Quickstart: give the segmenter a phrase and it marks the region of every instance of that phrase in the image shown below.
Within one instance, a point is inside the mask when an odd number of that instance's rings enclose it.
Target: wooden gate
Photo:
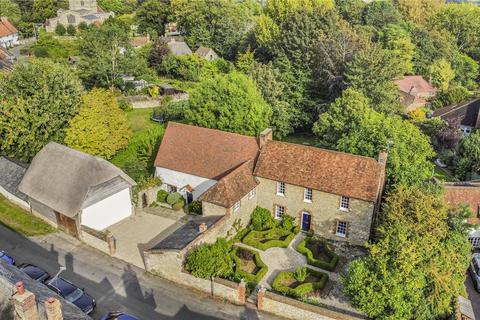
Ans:
[[[58,227],[63,231],[75,237],[78,237],[78,231],[75,219],[68,217],[60,213],[55,211],[57,222]]]

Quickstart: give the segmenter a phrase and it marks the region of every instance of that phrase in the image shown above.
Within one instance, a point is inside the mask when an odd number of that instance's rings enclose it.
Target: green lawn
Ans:
[[[298,144],[310,146],[320,147],[319,141],[318,137],[315,137],[314,135],[307,133],[294,133],[282,139],[282,141]]]
[[[34,236],[43,235],[54,232],[56,230],[53,227],[46,223],[42,220],[34,216],[23,209],[13,204],[0,194],[0,223],[10,229],[27,236]]]
[[[144,108],[142,109],[134,109],[126,113],[127,118],[129,125],[131,129],[134,133],[143,130],[159,125],[151,120],[151,116],[154,108]]]

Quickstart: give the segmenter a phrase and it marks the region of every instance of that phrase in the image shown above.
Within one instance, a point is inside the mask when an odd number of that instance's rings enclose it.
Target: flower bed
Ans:
[[[233,260],[235,264],[233,269],[234,273],[234,279],[238,281],[243,278],[250,286],[254,287],[258,284],[268,271],[268,267],[262,261],[258,252],[253,252],[247,249],[236,247],[230,253]]]
[[[308,237],[301,242],[300,242],[296,249],[297,251],[301,253],[307,257],[308,264],[330,271],[334,270],[337,264],[339,258],[329,247],[327,241],[323,239],[319,240],[312,237]]]
[[[275,279],[272,284],[272,288],[276,291],[284,295],[290,296],[296,298],[305,298],[305,297],[321,290],[324,288],[328,280],[328,275],[322,272],[320,272],[307,268],[306,269],[307,273],[306,278],[302,281],[297,280],[295,276],[295,272],[281,272]]]
[[[242,242],[248,245],[252,246],[261,250],[266,250],[273,247],[279,247],[286,248],[294,238],[295,234],[293,231],[287,230],[277,227],[268,230],[262,231],[258,231],[252,230],[243,238]]]

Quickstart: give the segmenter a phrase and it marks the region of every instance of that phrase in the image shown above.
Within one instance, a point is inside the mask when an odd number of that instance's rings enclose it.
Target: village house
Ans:
[[[192,52],[188,45],[185,42],[176,40],[175,37],[170,37],[167,42],[167,45],[172,55],[176,56],[183,55],[188,55],[192,54]]]
[[[269,209],[276,219],[281,220],[284,215],[291,215],[304,231],[312,230],[323,237],[358,245],[362,245],[369,239],[372,222],[379,205],[384,183],[386,153],[380,153],[378,161],[371,158],[287,143],[272,140],[272,131],[268,129],[261,133],[258,138],[171,122],[169,122],[155,162],[157,176],[162,180],[164,189],[170,192],[178,191],[183,194],[188,202],[199,198],[203,206],[203,216],[224,217],[229,229],[233,220],[239,220],[244,227],[248,222],[252,211],[257,206]]]
[[[9,71],[13,70],[13,63],[15,59],[15,56],[7,50],[7,49],[0,46],[0,71]]]
[[[477,98],[467,102],[444,107],[436,110],[433,113],[433,117],[439,117],[445,121],[451,124],[459,125],[460,129],[464,135],[468,135],[475,129],[479,128],[480,126],[479,109],[480,111],[480,99]]]
[[[465,205],[472,211],[473,215],[472,217],[468,219],[468,223],[472,225],[472,228],[468,236],[468,238],[474,249],[480,249],[480,230],[478,229],[480,226],[480,181],[474,181],[460,182],[444,183],[445,192],[444,197],[448,204],[455,207],[461,205]]]
[[[135,49],[140,48],[150,43],[151,43],[150,35],[148,33],[146,36],[142,36],[134,37],[129,40],[130,45]]]
[[[7,18],[3,17],[0,17],[0,47],[7,48],[13,47],[15,45],[19,44],[19,33],[17,29],[9,22]]]
[[[79,238],[82,226],[95,230],[100,231],[130,216],[135,212],[132,203],[132,188],[136,183],[122,171],[106,160],[80,152],[54,142],[50,142],[35,156],[20,182],[17,190],[25,195],[33,213],[70,234]]]
[[[421,108],[428,106],[428,99],[435,96],[436,92],[436,89],[420,75],[413,76],[405,76],[401,79],[396,80],[395,83],[397,84],[401,97],[401,103],[406,107],[406,111],[409,112]]]
[[[199,47],[196,51],[195,53],[202,58],[207,60],[208,61],[212,61],[218,58],[220,58],[219,57],[215,51],[213,49],[205,47]]]
[[[114,12],[104,12],[97,4],[97,0],[69,0],[69,10],[59,9],[57,12],[57,17],[52,18],[47,20],[45,24],[45,28],[47,32],[54,32],[58,24],[64,25],[65,27],[71,25],[77,28],[82,23],[86,23],[87,25],[94,24],[100,25],[101,24],[110,17],[114,16]]]

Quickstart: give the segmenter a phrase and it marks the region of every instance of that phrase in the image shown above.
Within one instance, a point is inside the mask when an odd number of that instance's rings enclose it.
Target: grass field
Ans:
[[[127,119],[130,127],[134,134],[139,131],[151,128],[151,127],[158,126],[158,123],[152,122],[151,117],[153,110],[152,108],[145,108],[143,109],[134,109],[126,113]]]
[[[42,220],[32,215],[23,209],[15,205],[9,201],[4,197],[0,194],[0,223],[10,229],[27,236],[35,236],[48,234],[53,232],[56,230],[53,227],[46,223]]]

